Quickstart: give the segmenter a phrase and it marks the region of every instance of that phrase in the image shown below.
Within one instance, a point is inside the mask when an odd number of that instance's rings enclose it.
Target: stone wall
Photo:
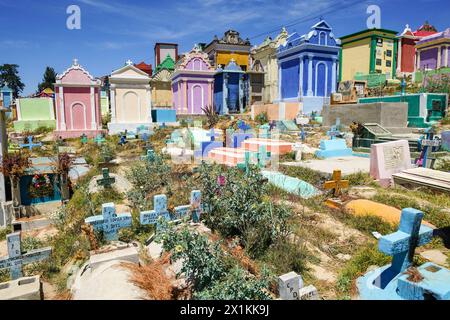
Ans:
[[[369,123],[377,123],[389,130],[393,128],[407,128],[408,112],[408,103],[369,103],[367,104],[349,104],[325,106],[323,112],[323,126],[328,127],[335,124],[337,119],[339,117],[341,125],[348,127],[352,122]]]

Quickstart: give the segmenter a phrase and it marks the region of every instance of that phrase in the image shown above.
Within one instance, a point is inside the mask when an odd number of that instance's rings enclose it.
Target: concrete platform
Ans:
[[[137,247],[131,246],[127,247],[119,248],[108,252],[91,255],[89,262],[91,270],[98,268],[102,264],[114,260],[127,261],[138,264],[139,262],[139,253]]]
[[[42,286],[40,280],[40,276],[35,276],[33,277],[25,277],[15,280],[3,283],[0,284],[0,300],[43,300],[43,295]]]
[[[258,152],[260,146],[266,146],[266,151],[275,154],[280,154],[280,155],[288,153],[293,150],[293,143],[285,142],[287,141],[269,139],[259,138],[253,138],[245,140],[242,144],[242,148],[254,152]]]
[[[293,166],[304,167],[327,174],[332,174],[334,170],[338,169],[342,171],[342,175],[347,175],[359,172],[369,173],[370,167],[370,159],[365,157],[351,156],[346,157],[335,157],[324,159],[316,159],[297,162],[286,162],[280,163],[280,165]]]
[[[414,188],[421,187],[426,187],[436,191],[445,193],[450,194],[450,173],[445,172],[426,168],[414,168],[410,169],[404,170],[402,172],[394,174],[392,176],[395,184],[401,185],[405,187],[410,187]]]
[[[224,164],[230,166],[237,166],[238,163],[243,163],[245,160],[245,150],[240,148],[231,148],[221,147],[223,148],[218,148],[211,150],[208,154],[208,159],[220,164]]]

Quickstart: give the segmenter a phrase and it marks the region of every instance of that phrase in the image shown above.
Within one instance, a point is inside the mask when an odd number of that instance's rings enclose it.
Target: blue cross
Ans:
[[[245,151],[244,156],[244,163],[238,163],[238,168],[242,170],[245,170],[246,173],[248,173],[250,168],[250,158],[251,154],[250,151]]]
[[[96,145],[101,145],[104,141],[105,143],[105,138],[100,134],[99,134],[95,137],[94,141],[98,144]]]
[[[336,137],[341,135],[341,132],[339,130],[340,122],[340,118],[337,118],[336,120],[336,124],[332,126],[330,130],[328,132],[327,130],[327,135],[331,137],[329,138],[332,140],[336,138]]]
[[[381,280],[381,288],[383,288],[394,278],[399,274],[403,272],[412,265],[414,254],[416,247],[425,245],[432,240],[433,233],[433,229],[422,224],[423,212],[412,208],[407,208],[402,210],[399,228],[397,232],[384,236],[379,239],[379,250],[385,254],[393,256],[392,265],[380,276]]]
[[[305,142],[307,134],[306,133],[304,130],[304,126],[302,124],[301,129],[300,135],[299,133],[302,142]]]
[[[167,209],[167,196],[163,194],[159,195],[154,195],[154,210],[144,211],[140,213],[140,222],[142,225],[146,225],[150,224],[154,225],[158,224],[159,217],[162,217],[165,221],[170,221],[170,215]]]
[[[270,161],[270,156],[268,156],[267,150],[266,146],[262,145],[260,147],[259,145],[259,150],[257,154],[258,164],[259,167],[264,169],[267,163],[269,159]]]
[[[190,204],[188,205],[184,205],[175,207],[174,212],[175,216],[174,219],[181,219],[190,213],[193,221],[194,223],[198,223],[200,221],[201,211],[202,213],[201,200],[201,191],[199,190],[193,190],[192,192],[191,190]]]
[[[215,132],[214,129],[215,128],[211,128],[209,133],[207,133],[207,136],[210,137],[211,140],[209,141],[215,141],[215,137],[219,136],[217,135],[219,134]]]
[[[260,128],[262,132],[261,134],[260,132],[260,138],[264,138],[269,139],[270,137],[270,132],[269,134],[270,128],[270,126],[266,124],[265,125],[261,125]]]
[[[155,161],[156,155],[154,151],[155,150],[149,149],[148,148],[147,153],[145,156],[141,156],[141,160],[145,160],[149,162],[150,163]]]
[[[95,230],[99,231],[103,231],[104,236],[107,241],[112,241],[118,239],[118,231],[123,228],[131,227],[132,223],[132,218],[131,213],[126,213],[116,214],[115,206],[114,203],[107,203],[102,205],[102,215],[92,216],[85,219],[85,224],[91,224]]]
[[[433,151],[437,151],[441,143],[441,141],[437,139],[435,139],[434,135],[435,131],[431,128],[429,129],[428,129],[426,134],[426,138],[424,138],[420,139],[420,144],[422,148],[422,151],[417,163],[420,167],[426,167],[428,155]]]
[[[22,277],[22,269],[23,265],[32,263],[46,259],[51,255],[52,249],[51,247],[47,247],[40,249],[32,250],[26,253],[22,253],[21,242],[21,232],[17,232],[6,235],[8,253],[8,257],[0,259],[0,269],[10,269],[11,280],[15,280]]]
[[[243,120],[239,120],[238,123],[238,129],[239,129],[244,132],[245,132],[251,128],[250,126],[246,124]]]
[[[28,140],[28,144],[21,144],[19,145],[21,148],[28,147],[30,151],[34,148],[32,147],[41,147],[43,143],[39,142],[35,144],[33,144],[33,136],[29,136],[27,138]]]

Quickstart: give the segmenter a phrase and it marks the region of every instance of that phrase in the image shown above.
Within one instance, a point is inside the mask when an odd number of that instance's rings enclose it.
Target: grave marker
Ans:
[[[106,141],[104,137],[102,136],[104,135],[99,134],[98,133],[94,139],[94,142],[98,145],[100,145],[104,143]]]
[[[295,272],[291,272],[278,277],[278,283],[280,299],[285,300],[299,300],[299,291],[303,286],[303,282],[302,277]]]
[[[154,225],[158,224],[158,218],[161,217],[168,222],[171,218],[169,213],[167,209],[167,196],[162,194],[160,195],[155,195],[154,198],[154,210],[144,211],[140,213],[140,223],[143,225],[153,224]]]
[[[41,147],[42,145],[42,143],[40,142],[33,144],[33,136],[28,136],[27,139],[28,139],[28,143],[26,144],[24,143],[19,145],[20,147],[21,148],[25,148],[23,147],[29,148],[29,149],[31,152],[34,147]]]
[[[436,137],[433,128],[429,128],[431,129],[427,130],[426,137],[424,137],[419,141],[422,148],[422,151],[416,163],[417,166],[426,168],[428,167],[432,169],[433,168],[434,160],[427,162],[430,153],[438,150],[441,144],[441,140]]]
[[[112,241],[118,239],[118,232],[121,228],[131,227],[132,223],[132,218],[131,213],[126,213],[116,214],[115,206],[114,203],[107,203],[102,205],[102,215],[92,216],[85,219],[85,223],[93,226],[94,230],[103,231],[104,236],[107,241]]]
[[[333,171],[332,180],[330,181],[326,181],[323,186],[325,190],[333,190],[333,193],[334,197],[339,197],[341,194],[341,189],[345,189],[349,187],[349,180],[342,180],[341,177],[342,177],[341,170],[335,170]]]
[[[190,204],[188,205],[179,206],[175,207],[173,220],[181,219],[187,215],[187,214],[191,213],[192,219],[194,223],[198,223],[200,221],[201,211],[202,213],[201,200],[201,191],[197,190],[195,190],[191,192],[190,200]]]
[[[145,156],[141,156],[141,160],[142,160],[146,161],[150,163],[154,162],[156,158],[156,154],[155,154],[154,150],[150,149],[148,149],[146,154]]]
[[[393,256],[393,260],[388,272],[380,279],[380,287],[383,288],[395,277],[406,270],[412,265],[415,249],[428,243],[432,240],[433,233],[433,229],[422,224],[423,212],[412,208],[407,208],[402,210],[399,228],[397,232],[384,236],[379,239],[379,250],[385,254]]]
[[[10,269],[11,279],[14,280],[23,277],[22,270],[23,265],[32,263],[40,261],[46,259],[51,255],[52,249],[51,247],[33,250],[23,253],[21,246],[21,232],[14,232],[6,236],[7,242],[8,253],[8,257],[0,259],[0,269]]]
[[[81,142],[83,145],[87,143],[88,143],[88,139],[87,135],[83,133],[81,137]]]
[[[103,178],[99,179],[97,179],[97,184],[104,187],[106,189],[107,189],[111,188],[112,184],[116,183],[115,182],[115,178],[109,176],[109,169],[107,168],[102,168],[102,172]]]

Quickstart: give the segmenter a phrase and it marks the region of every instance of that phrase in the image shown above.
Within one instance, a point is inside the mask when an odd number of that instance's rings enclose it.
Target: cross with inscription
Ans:
[[[384,253],[393,257],[391,266],[381,276],[381,288],[384,288],[394,277],[408,269],[412,264],[415,250],[418,246],[422,246],[430,242],[433,236],[433,229],[427,226],[422,224],[423,212],[412,208],[407,208],[402,210],[399,228],[397,232],[384,236],[379,239],[379,250]]]
[[[161,217],[167,221],[171,219],[169,213],[167,209],[167,196],[163,194],[159,195],[154,195],[154,210],[144,211],[140,213],[140,223],[143,225],[149,225],[147,224],[158,225],[158,218]]]
[[[97,144],[98,145],[100,145],[105,142],[105,138],[100,134],[96,135],[96,136],[94,140]]]
[[[429,154],[433,151],[438,150],[441,144],[441,140],[434,137],[435,133],[435,132],[432,127],[426,132],[426,137],[421,139],[420,142],[422,149],[422,151],[419,158],[416,163],[419,167],[427,167],[427,160],[429,156]]]
[[[341,170],[335,170],[333,171],[332,180],[330,181],[326,181],[324,184],[324,190],[328,190],[332,189],[333,191],[334,197],[338,197],[341,193],[341,189],[348,188],[349,186],[349,181],[347,180],[343,180],[341,179],[342,173],[341,175]]]
[[[93,226],[94,230],[102,231],[104,236],[107,241],[113,241],[118,239],[118,231],[123,228],[130,227],[132,226],[132,218],[131,213],[126,213],[116,214],[115,206],[114,203],[107,203],[102,205],[102,215],[92,216],[85,219],[85,223]]]
[[[340,124],[340,118],[337,118],[336,120],[336,124],[332,126],[330,130],[328,131],[327,132],[328,137],[329,136],[331,140],[336,139],[336,137],[341,136],[341,133],[338,128],[339,128]]]
[[[32,250],[28,252],[22,252],[21,245],[21,232],[16,232],[7,235],[6,237],[8,253],[8,257],[0,259],[0,269],[9,269],[10,271],[11,279],[14,280],[23,277],[22,270],[23,265],[37,262],[46,259],[50,257],[52,251],[52,247],[47,247],[40,249]]]
[[[102,172],[103,178],[99,179],[97,179],[97,184],[104,187],[106,189],[107,189],[111,188],[112,184],[116,183],[115,182],[115,178],[109,176],[109,168],[102,168]]]
[[[33,136],[28,136],[27,138],[29,143],[25,144],[26,143],[18,145],[22,148],[26,147],[29,148],[30,152],[34,147],[41,147],[43,143],[39,142],[35,144],[33,144]]]
[[[193,190],[192,192],[191,190],[190,204],[188,205],[184,205],[175,207],[174,212],[174,220],[181,219],[190,213],[192,219],[194,223],[198,223],[200,221],[201,211],[202,213],[201,200],[201,191],[199,190]]]

